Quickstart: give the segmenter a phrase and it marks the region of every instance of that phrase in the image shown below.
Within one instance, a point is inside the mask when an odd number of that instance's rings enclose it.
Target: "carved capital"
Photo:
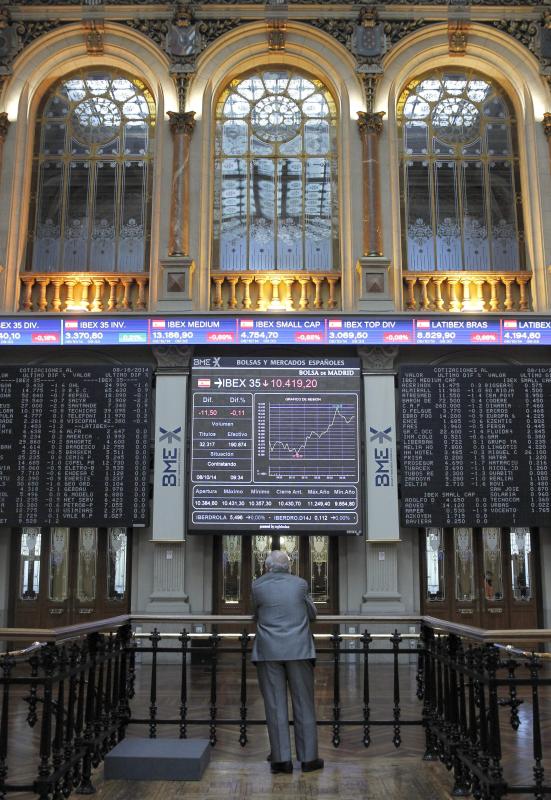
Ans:
[[[362,363],[362,368],[364,372],[391,372],[395,371],[395,360],[399,352],[399,348],[390,346],[375,346],[371,347],[358,347],[358,354]]]
[[[191,136],[195,125],[195,111],[183,112],[178,112],[168,111],[167,113],[169,120],[170,129],[173,135],[183,133]]]
[[[542,122],[544,130],[545,135],[549,141],[551,137],[551,113],[549,112],[544,113]]]
[[[357,121],[361,135],[374,134],[380,135],[383,129],[383,118],[386,112],[365,112],[361,111],[356,113],[359,115]]]
[[[193,349],[190,347],[182,345],[165,345],[163,346],[155,346],[152,348],[153,354],[158,364],[157,373],[187,372],[188,371]]]
[[[0,112],[0,142],[4,141],[7,135],[10,123],[7,112]]]

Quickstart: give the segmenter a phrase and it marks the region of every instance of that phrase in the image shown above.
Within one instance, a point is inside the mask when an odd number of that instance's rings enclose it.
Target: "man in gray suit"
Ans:
[[[257,623],[257,630],[252,653],[252,660],[257,666],[260,689],[264,700],[271,751],[271,773],[291,773],[293,769],[288,719],[287,682],[290,688],[294,721],[296,753],[305,773],[323,768],[324,762],[318,756],[314,693],[314,675],[315,649],[308,622],[316,618],[316,609],[309,595],[306,581],[289,573],[289,559],[283,551],[274,550],[266,560],[267,572],[252,583],[252,597],[254,618]]]

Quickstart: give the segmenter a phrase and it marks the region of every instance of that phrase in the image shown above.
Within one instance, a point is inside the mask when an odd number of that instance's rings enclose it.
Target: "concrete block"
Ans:
[[[156,780],[171,781],[200,780],[210,759],[210,743],[207,739],[126,738],[107,754],[104,761],[104,776],[106,780]]]

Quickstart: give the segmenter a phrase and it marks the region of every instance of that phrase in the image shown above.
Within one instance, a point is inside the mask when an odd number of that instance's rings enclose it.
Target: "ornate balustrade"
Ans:
[[[0,628],[0,643],[37,641],[28,649],[0,654],[0,798],[26,791],[42,799],[68,797],[75,788],[84,795],[93,792],[93,769],[125,735],[128,727],[148,728],[151,739],[162,729],[184,739],[196,725],[206,727],[211,744],[234,735],[244,748],[252,731],[266,721],[253,715],[258,705],[258,687],[251,677],[251,616],[126,615],[83,625],[48,630]],[[329,729],[331,743],[337,749],[346,730],[348,748],[354,740],[366,749],[371,744],[373,727],[387,729],[389,745],[399,748],[405,731],[413,726],[424,730],[426,760],[440,760],[454,773],[453,795],[497,800],[519,794],[539,799],[550,793],[542,761],[548,745],[545,709],[551,687],[548,665],[550,654],[532,652],[533,641],[551,642],[551,630],[485,630],[424,616],[373,617],[348,615],[320,617],[324,624],[333,624],[333,633],[314,633],[318,663],[324,679],[318,684],[318,725]],[[387,692],[381,692],[379,659],[383,659]],[[205,633],[189,633],[189,628],[200,621]],[[319,684],[329,687],[326,699],[320,703]],[[170,701],[158,704],[161,691]],[[163,673],[174,662],[179,668]],[[353,622],[356,633],[345,632]],[[23,757],[25,770],[16,769]]]
[[[147,309],[148,302],[147,293],[150,276],[146,273],[50,273],[27,272],[20,274],[20,310],[27,311],[52,312],[69,311],[81,312],[90,311],[94,312],[109,311],[142,311]]]
[[[341,278],[339,273],[335,272],[314,273],[274,271],[258,273],[248,271],[231,273],[221,272],[211,272],[211,307],[215,309],[243,309],[259,311],[274,310],[296,310],[333,309],[341,306],[341,296],[340,292]]]
[[[403,271],[404,302],[405,308],[409,310],[462,312],[460,311],[528,311],[532,308],[530,288],[532,274],[528,272],[413,272]]]

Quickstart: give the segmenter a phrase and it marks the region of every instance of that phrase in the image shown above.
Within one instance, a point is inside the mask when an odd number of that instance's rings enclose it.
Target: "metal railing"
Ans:
[[[26,649],[13,650],[0,657],[0,799],[19,791],[33,792],[43,800],[69,795],[75,788],[81,793],[92,792],[92,772],[128,731],[144,725],[152,739],[163,729],[180,738],[188,737],[192,728],[203,726],[213,746],[234,729],[241,747],[248,745],[251,727],[265,725],[265,720],[253,711],[261,707],[255,681],[250,683],[251,617],[191,616],[127,616],[49,631],[36,629],[0,629],[0,639],[12,643],[39,640]],[[545,670],[547,655],[522,648],[522,643],[551,640],[551,631],[487,631],[425,617],[385,617],[333,616],[320,620],[333,626],[332,633],[315,634],[316,650],[326,677],[325,701],[318,710],[318,725],[330,729],[332,746],[339,748],[345,729],[359,730],[358,744],[369,748],[375,727],[388,730],[393,747],[400,748],[404,728],[423,730],[426,760],[440,759],[454,774],[454,793],[495,800],[519,792],[540,799],[551,792],[544,779],[544,720],[541,709],[541,694],[551,683]],[[503,759],[504,743],[514,751],[516,733],[530,731],[532,758],[528,779],[513,768],[515,759]],[[403,713],[404,678],[416,704]],[[378,697],[382,661],[387,694]],[[201,634],[188,630],[198,622],[212,629]],[[231,682],[231,702],[219,693]],[[159,694],[170,697],[168,707],[159,704]],[[221,624],[235,626],[233,633],[217,629]],[[32,732],[21,739],[22,723]],[[169,662],[171,683],[167,685],[165,670]],[[356,634],[343,630],[354,622]],[[403,660],[414,669],[403,670]],[[15,722],[18,734],[10,735]]]

